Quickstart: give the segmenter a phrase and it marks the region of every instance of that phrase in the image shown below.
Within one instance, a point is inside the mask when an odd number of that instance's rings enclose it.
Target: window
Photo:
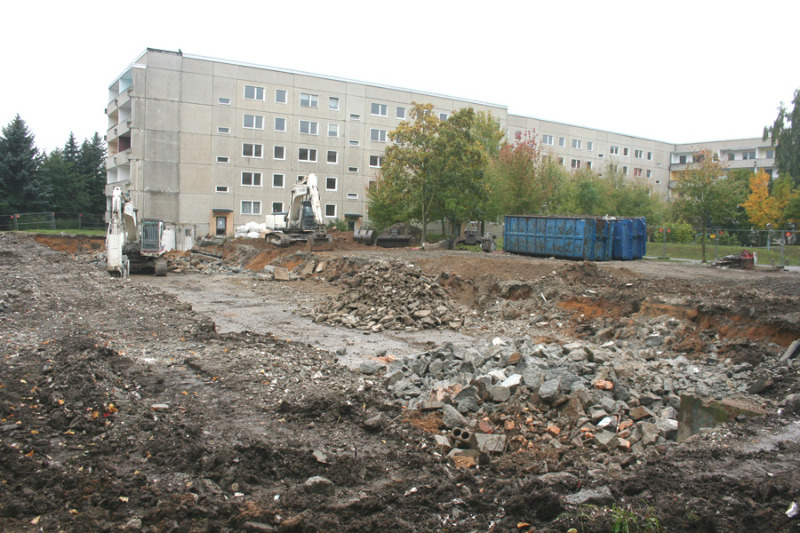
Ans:
[[[627,166],[623,166],[622,169],[622,173],[623,175],[627,175],[628,173],[628,168]]]
[[[300,105],[303,107],[318,107],[318,95],[306,93],[300,93]]]
[[[653,152],[649,151],[647,153],[647,160],[652,160],[653,158]]]
[[[336,177],[326,177],[326,190],[331,191],[335,191],[337,190],[338,180]]]
[[[347,200],[358,200],[358,194],[356,193],[347,193]]]
[[[262,174],[259,172],[242,172],[242,177],[241,182],[242,186],[246,186],[261,187],[262,183]]]
[[[285,147],[281,146],[274,146],[273,155],[273,159],[278,160],[284,160],[285,158]]]
[[[350,114],[349,116],[350,120],[356,121],[360,120],[360,115],[356,114]]]
[[[551,135],[543,135],[542,138],[542,142],[544,145],[548,145],[552,146],[554,143],[554,137]]]
[[[217,127],[217,132],[223,134],[229,134],[230,132],[230,128],[228,127],[223,127],[219,126],[221,127]]]
[[[277,174],[277,173],[272,175],[272,187],[275,188],[283,188],[285,187],[284,182],[285,184],[285,175],[283,174]]]
[[[317,162],[317,150],[309,148],[299,148],[298,154],[298,160],[304,162]]]
[[[680,155],[679,158],[679,164],[686,164],[687,162],[687,156],[685,155]]]
[[[747,151],[743,152],[743,159],[746,160],[752,160],[756,159],[756,152],[754,151]]]
[[[633,176],[636,177],[642,177],[642,169],[640,168],[634,168],[633,171]]]
[[[231,99],[229,98],[220,97],[219,99],[218,97],[218,103],[222,105],[231,105]]]
[[[657,184],[659,184],[662,182],[659,180],[655,180],[656,185]]]
[[[644,157],[644,151],[642,150],[638,150],[638,149],[634,151],[634,157],[639,159],[643,159]]]
[[[370,155],[369,164],[369,166],[375,168],[379,168],[381,167],[384,160],[384,156],[374,155]]]
[[[729,152],[727,155],[727,160],[730,161],[734,161],[735,159],[735,155],[733,152]]]
[[[387,138],[387,131],[378,129],[370,129],[370,140],[378,142],[386,142]]]
[[[300,133],[303,134],[318,135],[318,123],[314,121],[310,121],[300,120]]]
[[[559,137],[559,146],[561,147],[565,147],[566,145],[566,138],[564,137]]]
[[[648,169],[646,172],[646,176],[647,178],[651,178],[652,176],[652,170]]]
[[[449,115],[446,113],[439,113],[439,120],[443,122],[447,120]]]
[[[325,204],[325,217],[328,218],[336,218],[336,213],[337,209],[336,208],[336,204]]]
[[[571,168],[576,169],[580,169],[581,167],[581,161],[576,159],[572,159],[571,162]]]
[[[261,201],[241,201],[241,214],[246,215],[261,215]]]
[[[328,137],[339,137],[339,124],[328,123]]]
[[[589,151],[593,151],[593,142],[591,141],[587,141],[587,150]]]
[[[766,157],[771,159],[775,157],[775,150],[767,150],[766,155]]]
[[[273,214],[277,213],[281,213],[284,212],[283,207],[283,203],[281,202],[272,202],[272,212]]]
[[[287,128],[287,122],[285,118],[281,117],[275,117],[274,122],[274,130],[276,131],[280,131],[285,132]]]
[[[349,142],[349,146],[351,146],[356,147],[360,145],[360,141],[358,140],[350,140]]]
[[[348,172],[354,173],[358,173],[359,169],[358,167],[350,166],[352,167],[348,167]]]
[[[327,163],[331,164],[335,164],[338,163],[338,152],[334,150],[328,150],[327,153]]]
[[[261,115],[244,114],[243,119],[243,127],[247,129],[263,129],[263,116]]]
[[[227,163],[229,162],[229,158],[226,156],[217,156],[216,159],[217,163]]]
[[[614,155],[619,155],[619,147],[617,146],[609,146],[609,154]]]
[[[228,186],[216,186],[216,192],[219,193],[228,193],[229,191],[229,190]]]
[[[276,89],[275,94],[275,102],[277,103],[286,104],[287,102],[287,91],[283,89]]]
[[[625,147],[623,149],[623,156],[626,156],[626,158],[629,154],[629,148]]]
[[[243,157],[262,158],[263,156],[263,145],[259,144],[247,143],[243,143],[243,147],[242,152]]]
[[[586,164],[586,168],[591,169],[592,167],[592,161],[586,161],[585,164]]]
[[[382,116],[384,117],[388,115],[388,107],[386,104],[372,103],[371,106],[371,114],[377,116]]]
[[[564,166],[565,164],[565,159],[562,157],[558,157],[558,163],[560,166]]]
[[[575,149],[582,149],[582,140],[577,139],[573,139],[572,142],[572,148]]]
[[[401,119],[405,119],[406,115],[406,111],[405,107],[398,106],[396,109],[396,118]]]
[[[329,97],[329,106],[328,106],[330,110],[339,110],[339,98],[337,97]]]
[[[265,92],[264,87],[248,85],[244,85],[244,98],[252,100],[264,100]]]

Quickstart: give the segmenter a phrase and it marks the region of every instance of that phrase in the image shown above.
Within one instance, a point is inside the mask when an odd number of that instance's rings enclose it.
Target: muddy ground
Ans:
[[[0,528],[4,531],[490,531],[606,531],[625,523],[645,531],[800,531],[800,521],[786,512],[800,497],[800,415],[793,394],[800,392],[800,362],[779,360],[800,333],[800,275],[791,272],[722,270],[703,266],[644,261],[596,264],[460,251],[375,250],[341,239],[333,251],[272,250],[257,242],[214,244],[196,257],[215,258],[225,269],[183,267],[178,257],[166,279],[143,275],[121,280],[106,273],[97,257],[100,240],[0,234]],[[410,412],[385,389],[380,373],[359,372],[363,360],[385,362],[450,341],[478,342],[527,336],[541,342],[597,342],[672,320],[679,324],[655,356],[717,357],[774,369],[746,399],[766,414],[753,418],[741,416],[680,443],[666,442],[634,455],[541,446],[521,448],[478,466],[460,467],[437,449],[432,437],[443,432],[440,415]],[[324,269],[297,281],[271,281],[263,272],[264,265],[294,266],[311,255],[333,266],[345,256],[369,262],[389,258],[417,266],[437,280],[463,309],[460,328],[373,332],[315,324],[310,313],[348,287],[334,281],[338,272]],[[610,488],[612,500],[574,506],[567,497],[598,486]],[[508,408],[537,409],[537,399],[521,388]],[[648,336],[626,336],[623,349],[643,349]]]

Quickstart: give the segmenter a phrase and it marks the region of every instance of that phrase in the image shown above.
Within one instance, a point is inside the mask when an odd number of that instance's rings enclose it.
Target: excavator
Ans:
[[[168,268],[166,260],[162,257],[166,250],[164,239],[164,221],[146,218],[139,224],[137,220],[137,212],[129,195],[124,193],[120,187],[115,187],[112,194],[112,204],[108,229],[105,243],[107,267],[108,271],[118,273],[121,278],[127,278],[131,272],[151,270],[158,276],[165,276]]]
[[[315,174],[311,173],[303,178],[302,176],[292,190],[289,211],[284,215],[268,215],[266,221],[267,227],[262,234],[265,240],[279,247],[287,247],[296,242],[309,242],[315,246],[331,242],[331,236],[327,234],[326,226],[322,213],[318,187],[318,180]]]

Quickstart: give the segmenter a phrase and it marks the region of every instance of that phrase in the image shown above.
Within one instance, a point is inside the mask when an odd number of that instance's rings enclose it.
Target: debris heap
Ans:
[[[460,328],[462,321],[458,307],[436,280],[423,274],[420,268],[398,261],[371,261],[362,268],[333,281],[349,288],[313,310],[314,322],[372,331],[393,330],[416,331],[433,328]]]
[[[485,460],[492,455],[532,448],[567,449],[587,448],[606,453],[640,455],[650,446],[686,437],[697,432],[697,422],[688,413],[706,409],[725,420],[738,416],[762,415],[761,399],[750,395],[763,389],[765,377],[769,382],[800,368],[800,360],[793,361],[788,357],[754,366],[710,357],[699,362],[683,356],[643,359],[636,353],[620,349],[613,341],[600,346],[584,342],[556,343],[538,343],[527,337],[507,342],[498,338],[481,346],[446,343],[434,350],[396,360],[386,369],[385,384],[395,397],[403,401],[411,418],[441,417],[442,433],[435,435],[436,444],[451,455],[456,462]]]

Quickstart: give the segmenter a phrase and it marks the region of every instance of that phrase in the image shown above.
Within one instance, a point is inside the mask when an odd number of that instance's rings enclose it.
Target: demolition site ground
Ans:
[[[171,253],[169,276],[135,275],[126,281],[105,272],[101,239],[2,233],[0,247],[0,531],[104,531],[405,532],[800,531],[800,353],[800,274],[795,272],[727,270],[701,265],[651,261],[591,263],[463,251],[370,248],[337,234],[331,250],[274,249],[257,240],[200,242],[191,253]]]

